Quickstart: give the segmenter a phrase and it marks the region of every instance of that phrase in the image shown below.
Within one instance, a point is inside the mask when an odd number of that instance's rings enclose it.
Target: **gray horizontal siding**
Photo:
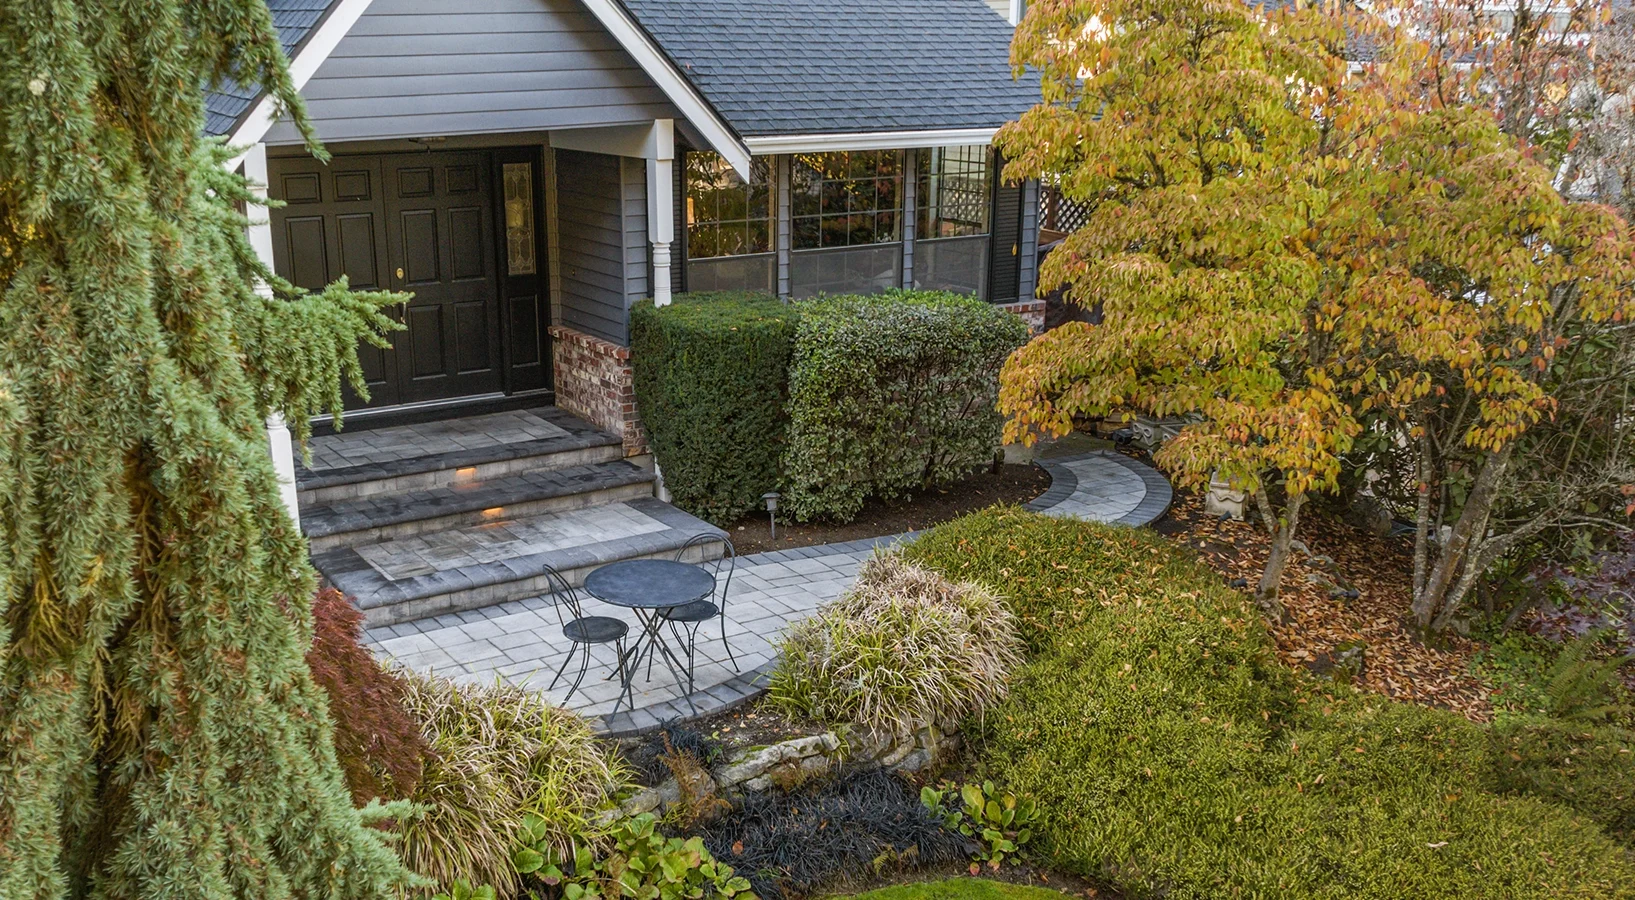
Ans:
[[[622,345],[628,342],[627,326],[626,231],[621,162],[619,157],[557,149],[557,204],[561,324]]]
[[[323,140],[338,141],[529,131],[629,124],[679,116],[660,90],[577,0],[470,0],[457,5],[437,0],[376,0],[302,90],[311,116]],[[266,139],[271,144],[299,143],[299,137],[286,121],[272,128]]]
[[[625,310],[650,295],[649,286],[651,277],[647,211],[646,165],[644,159],[622,158],[622,196],[625,263]]]

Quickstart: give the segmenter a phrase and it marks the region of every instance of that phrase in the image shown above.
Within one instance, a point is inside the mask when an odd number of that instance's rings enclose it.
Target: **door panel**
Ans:
[[[388,173],[387,185],[388,254],[398,288],[415,293],[408,307],[408,342],[412,358],[409,377],[399,382],[406,403],[503,390],[503,373],[498,363],[500,343],[499,304],[490,194],[484,174],[491,168],[489,153],[480,152],[442,152],[384,157],[382,163]]]
[[[365,157],[338,157],[327,166],[309,158],[272,160],[270,194],[289,205],[269,212],[274,242],[275,272],[296,286],[317,292],[344,275],[354,290],[385,290],[386,244],[379,160]],[[343,384],[343,399],[347,409],[392,405],[400,402],[394,353],[366,344],[359,344],[359,360],[371,398],[367,405],[353,392],[350,384]]]

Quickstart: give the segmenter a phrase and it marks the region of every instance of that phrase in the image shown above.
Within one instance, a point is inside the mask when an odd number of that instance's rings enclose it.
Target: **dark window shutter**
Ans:
[[[988,299],[992,302],[1012,302],[1018,299],[1019,291],[1021,230],[1023,205],[1023,186],[1004,184],[999,176],[1005,160],[996,152],[993,161],[994,185]]]

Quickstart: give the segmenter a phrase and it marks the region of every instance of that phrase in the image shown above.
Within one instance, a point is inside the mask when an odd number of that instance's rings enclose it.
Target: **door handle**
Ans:
[[[395,276],[400,280],[404,278],[404,269],[400,267],[395,270]]]

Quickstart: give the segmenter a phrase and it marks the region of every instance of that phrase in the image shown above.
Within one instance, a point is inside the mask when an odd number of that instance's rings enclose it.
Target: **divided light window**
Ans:
[[[765,158],[752,160],[752,180],[746,183],[728,163],[715,153],[690,152],[686,156],[687,190],[688,257],[698,259],[769,252],[773,249],[770,168]]]
[[[767,158],[752,159],[751,178],[747,183],[720,155],[708,152],[685,153],[687,257],[688,289],[692,291],[738,290],[771,291],[775,262],[771,167]]]
[[[903,175],[901,151],[871,151],[800,154],[792,159],[792,248],[799,250],[879,244],[899,241]]]
[[[916,198],[918,209],[916,236],[923,239],[976,236],[987,234],[990,208],[990,151],[988,145],[928,148],[918,153]]]
[[[951,291],[985,297],[988,291],[989,238],[991,214],[992,154],[988,145],[923,148],[916,155],[916,235],[913,274],[916,287]]]

